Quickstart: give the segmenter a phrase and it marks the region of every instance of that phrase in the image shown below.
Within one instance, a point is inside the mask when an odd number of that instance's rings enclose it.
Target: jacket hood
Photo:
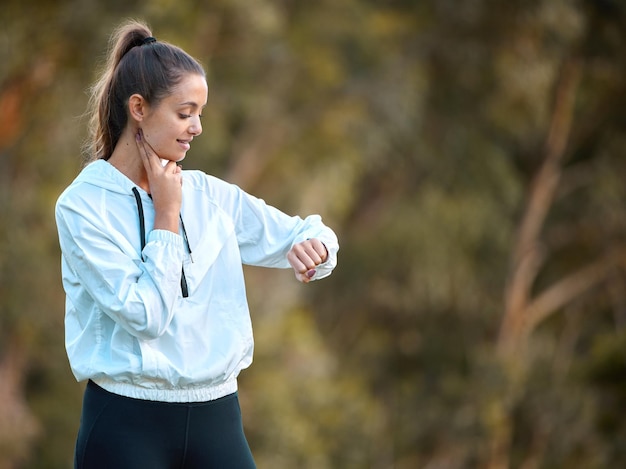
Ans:
[[[74,183],[86,183],[114,192],[128,195],[132,195],[132,189],[138,186],[112,165],[105,160],[99,159],[87,165],[76,178]]]

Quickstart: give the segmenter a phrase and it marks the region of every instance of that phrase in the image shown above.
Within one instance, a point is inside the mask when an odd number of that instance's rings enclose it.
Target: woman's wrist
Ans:
[[[154,229],[168,230],[175,233],[179,233],[179,213],[172,211],[157,211],[155,214]]]

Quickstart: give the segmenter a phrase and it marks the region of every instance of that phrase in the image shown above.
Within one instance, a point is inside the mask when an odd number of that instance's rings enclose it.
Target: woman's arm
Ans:
[[[337,264],[338,240],[333,230],[326,226],[319,215],[311,215],[303,219],[297,216],[290,216],[267,204],[263,200],[248,194],[236,186],[218,180],[217,185],[227,192],[224,202],[229,210],[234,221],[243,262],[247,264],[281,268],[293,268],[298,280],[306,283],[329,276]]]
[[[136,257],[132,252],[136,248],[132,242],[110,228],[105,214],[94,210],[94,205],[99,207],[102,201],[86,200],[76,194],[69,194],[58,201],[56,209],[56,218],[65,271],[63,281],[68,298],[76,308],[85,309],[96,306],[132,335],[144,339],[152,339],[162,334],[172,320],[174,306],[180,290],[180,275],[183,259],[183,244],[180,235],[164,230],[153,230],[149,235],[143,253]]]

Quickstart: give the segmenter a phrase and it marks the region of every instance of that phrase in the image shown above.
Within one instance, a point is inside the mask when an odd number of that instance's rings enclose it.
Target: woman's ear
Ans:
[[[147,107],[147,104],[145,100],[140,94],[134,94],[130,96],[128,103],[130,119],[138,123],[142,121]]]

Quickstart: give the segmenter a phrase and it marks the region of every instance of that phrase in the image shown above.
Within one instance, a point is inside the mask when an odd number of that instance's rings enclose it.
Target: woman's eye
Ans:
[[[183,119],[186,119],[191,117],[191,115],[187,114],[179,114],[179,117]]]

